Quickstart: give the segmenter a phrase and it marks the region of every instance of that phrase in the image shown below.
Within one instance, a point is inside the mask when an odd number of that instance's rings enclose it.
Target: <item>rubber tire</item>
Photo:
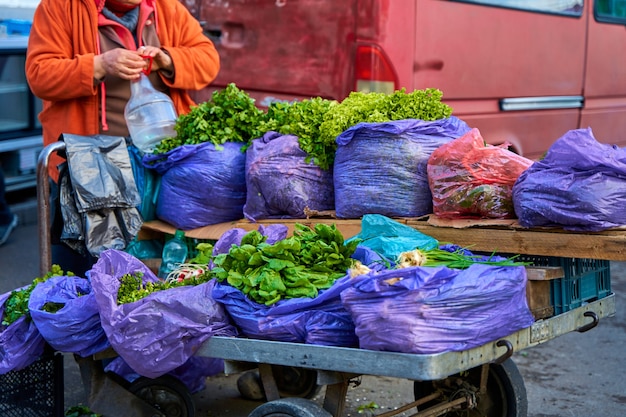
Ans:
[[[195,417],[195,407],[193,399],[189,391],[185,385],[176,378],[170,375],[164,375],[154,379],[144,377],[140,377],[131,383],[128,389],[131,393],[142,399],[159,410],[168,417]]]
[[[317,371],[311,369],[277,365],[272,365],[272,373],[281,397],[297,397],[309,399],[313,398],[322,389],[317,383]]]
[[[513,360],[509,358],[501,364],[490,364],[487,388],[487,397],[483,399],[477,398],[477,409],[470,410],[469,415],[465,409],[457,413],[453,412],[447,413],[446,416],[454,416],[459,415],[473,417],[483,416],[488,417],[527,417],[528,411],[528,399],[523,378]],[[441,386],[453,378],[460,378],[478,387],[480,376],[481,366],[468,371],[469,375],[462,376],[458,374],[441,381],[416,381],[414,385],[414,392],[416,400],[437,390],[437,386]],[[436,400],[422,406],[422,409],[435,405],[440,402]]]
[[[330,413],[317,404],[307,399],[298,397],[291,397],[289,398],[283,398],[265,403],[254,409],[249,415],[249,417],[333,417]]]
[[[277,365],[272,365],[272,373],[280,398],[285,398],[296,397],[310,399],[317,395],[321,391],[321,386],[317,384],[317,371],[311,369]],[[261,378],[258,370],[252,370],[245,373],[238,378],[237,383],[237,387],[239,392],[244,398],[255,401],[266,400]]]

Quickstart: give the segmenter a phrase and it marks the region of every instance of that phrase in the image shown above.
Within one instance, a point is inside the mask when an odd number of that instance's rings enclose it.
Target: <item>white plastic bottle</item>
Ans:
[[[176,230],[174,237],[166,242],[163,249],[162,256],[161,267],[160,265],[158,276],[164,279],[178,266],[186,261],[188,254],[188,249],[184,239],[184,232],[181,230]]]
[[[150,79],[142,72],[138,81],[131,81],[131,96],[125,107],[125,118],[132,142],[139,150],[145,153],[152,153],[157,145],[164,139],[171,137],[176,137],[175,127],[177,115],[174,105],[170,97],[154,88]]]

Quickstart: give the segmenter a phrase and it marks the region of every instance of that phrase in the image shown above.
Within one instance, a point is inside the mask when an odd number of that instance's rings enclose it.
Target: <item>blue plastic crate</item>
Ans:
[[[531,262],[536,266],[557,266],[562,268],[564,272],[564,278],[551,280],[550,300],[556,315],[569,311],[589,302],[604,298],[611,294],[610,269],[610,262],[605,260],[574,258],[531,256],[523,255],[515,259],[520,261]]]
[[[33,23],[27,20],[17,19],[6,19],[0,21],[0,25],[6,26],[6,34],[9,35],[25,35],[23,36],[29,35],[31,28],[32,24]]]

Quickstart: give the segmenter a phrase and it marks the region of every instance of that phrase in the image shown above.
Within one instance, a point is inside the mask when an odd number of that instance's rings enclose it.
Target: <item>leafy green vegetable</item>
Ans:
[[[92,412],[89,407],[82,405],[74,406],[68,408],[65,413],[65,417],[101,417],[103,415]]]
[[[251,231],[244,236],[240,245],[233,245],[227,253],[219,254],[213,258],[214,268],[208,271],[207,275],[221,282],[226,281],[231,285],[239,289],[253,301],[270,306],[283,299],[306,297],[315,298],[320,290],[331,287],[337,279],[345,276],[355,261],[351,257],[360,241],[356,238],[346,244],[342,235],[335,225],[318,224],[311,228],[295,223],[293,236],[283,239],[272,244],[268,244],[265,237],[257,231]]]
[[[120,287],[118,288],[117,299],[118,305],[135,302],[144,298],[153,293],[171,288],[184,286],[197,285],[208,281],[209,278],[205,275],[195,276],[180,280],[173,280],[149,282],[142,283],[143,272],[138,271],[137,272],[124,274],[120,279]]]
[[[331,143],[335,141],[336,137],[349,128],[363,122],[372,123],[377,123],[408,119],[417,119],[427,121],[432,121],[446,118],[451,116],[452,110],[448,105],[441,102],[443,94],[440,90],[430,88],[422,90],[415,90],[407,94],[404,88],[391,94],[379,93],[373,93],[353,92],[338,105],[330,107],[320,128],[320,142],[325,143]]]
[[[307,163],[311,161],[323,169],[329,169],[332,165],[336,146],[334,141],[325,143],[320,140],[320,127],[328,110],[338,103],[333,100],[328,100],[317,97],[294,102],[277,102],[271,103],[267,110],[265,118],[261,125],[261,132],[275,131],[285,135],[293,135],[298,137],[298,142],[301,149],[308,154]]]
[[[4,308],[4,312],[1,324],[4,326],[8,326],[24,316],[30,319],[30,314],[28,306],[30,296],[36,285],[45,281],[54,276],[75,276],[72,272],[65,272],[55,263],[48,272],[42,277],[35,278],[30,285],[19,290],[12,291],[5,303]]]
[[[156,146],[154,153],[158,154],[165,153],[179,146],[197,144],[208,142],[212,143],[218,147],[226,142],[242,142],[248,144],[253,139],[262,136],[259,126],[264,116],[264,112],[255,106],[255,101],[245,92],[240,89],[232,82],[225,88],[214,92],[211,99],[194,107],[186,114],[179,115],[175,125],[176,137],[164,139],[161,143]]]
[[[415,266],[432,267],[444,266],[449,268],[462,269],[468,268],[474,264],[483,264],[495,266],[519,266],[530,265],[530,262],[518,262],[514,260],[515,257],[500,259],[496,259],[492,257],[484,257],[468,254],[465,249],[461,248],[450,251],[439,248],[424,250],[417,249],[401,253],[398,258],[397,263],[397,268],[402,268]]]

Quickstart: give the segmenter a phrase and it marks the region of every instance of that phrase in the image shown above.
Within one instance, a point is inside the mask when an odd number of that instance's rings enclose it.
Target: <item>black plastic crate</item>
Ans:
[[[610,262],[606,260],[579,258],[570,258],[552,257],[521,255],[514,259],[520,261],[531,262],[536,266],[557,266],[562,268],[564,272],[564,278],[551,280],[550,300],[556,314],[560,314],[581,306],[586,303],[604,298],[611,294],[610,269]]]
[[[63,355],[55,354],[51,348],[47,348],[42,357],[24,369],[17,371],[13,371],[0,375],[0,417],[64,417],[64,376]]]

